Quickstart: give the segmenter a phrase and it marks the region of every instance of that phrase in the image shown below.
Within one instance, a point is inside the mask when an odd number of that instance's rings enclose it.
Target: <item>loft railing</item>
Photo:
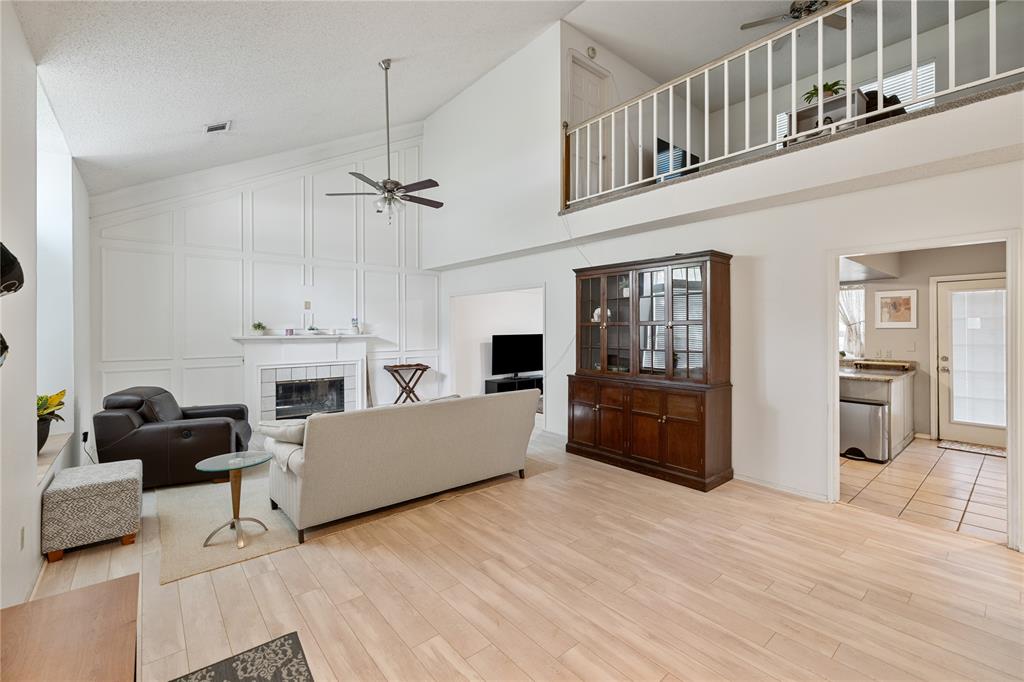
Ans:
[[[930,105],[938,99],[1024,73],[1024,54],[1018,30],[1024,23],[1024,3],[988,0],[986,9],[966,15],[969,4],[955,0],[839,0],[830,7],[572,127],[564,125],[563,156],[563,206],[684,175],[730,159],[786,146]],[[843,92],[829,96],[825,85],[841,80]],[[840,61],[826,68],[825,53],[843,55]],[[921,7],[926,11],[926,25],[919,24]],[[789,78],[775,83],[780,68]],[[800,93],[809,85],[818,95]],[[752,73],[758,89],[752,97]]]

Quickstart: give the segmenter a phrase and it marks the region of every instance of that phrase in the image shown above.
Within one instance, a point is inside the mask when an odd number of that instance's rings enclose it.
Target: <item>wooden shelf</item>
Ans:
[[[36,484],[38,485],[46,476],[55,462],[67,447],[74,433],[51,433],[37,457]]]

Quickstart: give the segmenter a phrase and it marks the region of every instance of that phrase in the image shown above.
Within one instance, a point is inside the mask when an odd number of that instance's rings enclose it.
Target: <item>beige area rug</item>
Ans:
[[[938,447],[945,449],[949,449],[979,454],[1003,457],[1006,457],[1006,449],[997,447],[973,444],[964,442],[955,441],[941,440]]]
[[[267,525],[267,531],[250,522],[242,522],[247,545],[241,549],[236,548],[234,531],[226,529],[219,532],[208,547],[203,547],[203,542],[212,530],[231,518],[231,496],[229,483],[203,483],[163,488],[156,490],[157,515],[159,519],[161,556],[160,584],[166,583],[297,545],[297,531],[282,511],[269,509],[268,463],[246,470],[243,474],[240,509],[241,516],[257,517]]]

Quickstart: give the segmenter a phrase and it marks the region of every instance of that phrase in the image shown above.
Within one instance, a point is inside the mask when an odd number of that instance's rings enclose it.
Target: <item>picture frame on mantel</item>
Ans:
[[[918,323],[917,289],[909,290],[875,291],[875,329],[917,329]]]

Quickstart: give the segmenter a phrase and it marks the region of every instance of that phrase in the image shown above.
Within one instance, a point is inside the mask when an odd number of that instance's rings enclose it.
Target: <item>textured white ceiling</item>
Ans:
[[[89,190],[96,193],[383,128],[383,83],[377,60],[392,57],[392,125],[421,120],[571,10],[579,2],[25,2],[16,5],[26,36],[39,65],[39,77]],[[205,135],[205,124],[233,119],[234,129],[226,134]]]

